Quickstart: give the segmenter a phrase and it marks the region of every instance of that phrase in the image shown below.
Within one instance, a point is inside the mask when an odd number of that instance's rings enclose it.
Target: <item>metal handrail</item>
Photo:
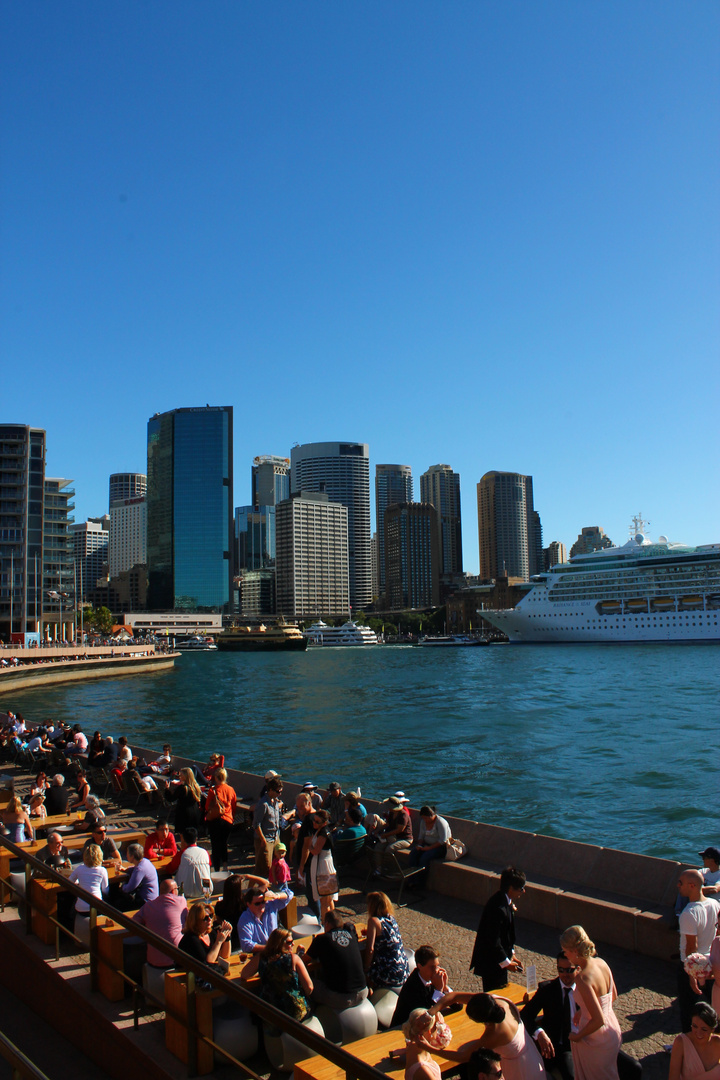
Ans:
[[[92,990],[97,989],[97,961],[108,963],[105,959],[96,955],[95,942],[96,936],[95,921],[98,913],[103,914],[172,959],[176,967],[189,973],[193,978],[188,980],[188,993],[193,993],[194,978],[199,978],[234,1000],[266,1022],[290,1035],[309,1049],[308,1056],[319,1055],[335,1064],[352,1080],[386,1080],[385,1074],[290,1017],[272,1005],[258,997],[236,980],[230,980],[188,954],[110,905],[89,893],[21,848],[4,836],[0,835],[0,843],[29,867],[89,904],[91,931],[90,972]],[[196,1037],[209,1041],[192,1025]],[[28,915],[26,932],[31,933],[31,919]],[[30,907],[29,888],[24,902]]]
[[[0,1054],[10,1065],[12,1069],[12,1080],[49,1080],[46,1074],[35,1065],[4,1033],[0,1031]]]

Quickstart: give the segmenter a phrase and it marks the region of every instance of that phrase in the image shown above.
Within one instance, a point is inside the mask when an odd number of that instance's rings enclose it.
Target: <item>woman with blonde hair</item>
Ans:
[[[202,795],[193,770],[186,766],[179,771],[180,781],[169,786],[167,796],[170,800],[175,802],[176,806],[174,827],[176,834],[182,835],[186,828],[191,827],[199,830],[201,826],[201,801]]]
[[[568,962],[578,969],[574,998],[581,1014],[574,1020],[570,1038],[576,1080],[618,1080],[617,1057],[621,1042],[620,1026],[612,1008],[617,992],[612,974],[607,964],[596,955],[595,946],[582,926],[574,925],[565,930],[559,941]]]
[[[2,812],[1,818],[9,839],[15,843],[20,843],[27,839],[31,841],[34,837],[33,826],[27,813],[23,808],[22,802],[19,796],[12,795],[7,806]]]
[[[107,871],[103,865],[103,853],[100,846],[94,843],[87,846],[83,852],[83,863],[76,867],[69,877],[69,881],[73,882],[90,894],[98,899],[102,899],[107,896],[109,889],[109,880]],[[89,940],[89,918],[90,904],[83,898],[77,897],[75,903],[75,935],[87,944]]]
[[[227,870],[228,858],[228,839],[234,820],[237,799],[235,791],[227,782],[227,771],[221,766],[214,771],[214,785],[207,796],[205,816],[210,836],[212,864],[214,870],[218,872],[222,869]]]
[[[385,893],[379,891],[369,893],[367,897],[368,920],[364,964],[369,984],[374,988],[389,988],[399,991],[409,975],[409,966],[398,924],[395,919],[393,905]]]
[[[402,1027],[406,1042],[405,1050],[391,1050],[389,1057],[405,1058],[405,1080],[441,1080],[440,1066],[431,1056],[432,1051],[443,1050],[450,1045],[452,1037],[450,1029],[439,1014],[433,1013],[421,1008],[412,1011],[407,1021]]]

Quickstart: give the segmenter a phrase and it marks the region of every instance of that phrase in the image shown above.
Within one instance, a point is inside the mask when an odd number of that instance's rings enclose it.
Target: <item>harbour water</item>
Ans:
[[[260,773],[272,767],[290,779],[326,785],[332,779],[380,798],[402,787],[414,804],[435,803],[439,812],[664,857],[697,860],[697,851],[719,841],[720,756],[717,751],[720,692],[720,656],[715,646],[554,646],[437,649],[382,647],[332,650],[319,648],[298,655],[184,653],[172,672],[15,693],[0,703],[37,722],[49,716],[128,738],[141,746],[158,747],[168,739],[179,753],[203,759],[213,750],[225,752],[229,765]]]

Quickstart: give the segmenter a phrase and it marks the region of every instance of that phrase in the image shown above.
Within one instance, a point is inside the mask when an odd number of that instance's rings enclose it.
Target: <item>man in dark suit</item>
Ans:
[[[437,1005],[442,1010],[454,1004],[465,1003],[473,996],[471,992],[459,992],[449,989],[447,972],[440,964],[438,952],[431,946],[423,945],[418,948],[415,953],[416,966],[404,984],[400,992],[394,1013],[391,1026],[395,1027],[405,1023],[413,1011],[419,1008],[427,1010],[434,1009]]]
[[[501,873],[500,890],[487,901],[480,920],[471,960],[470,967],[483,980],[483,990],[487,992],[508,986],[508,971],[523,971],[522,963],[515,957],[515,902],[525,890],[526,878],[524,872],[510,865]]]
[[[520,1012],[521,1019],[536,1043],[544,1059],[549,1076],[558,1076],[563,1080],[574,1080],[574,1067],[569,1036],[573,1017],[579,1007],[574,996],[577,970],[561,951],[557,958],[558,978],[541,982],[535,994]],[[642,1074],[642,1065],[621,1050],[618,1055],[617,1064],[619,1080],[639,1080]],[[542,1022],[537,1021],[542,1011]]]

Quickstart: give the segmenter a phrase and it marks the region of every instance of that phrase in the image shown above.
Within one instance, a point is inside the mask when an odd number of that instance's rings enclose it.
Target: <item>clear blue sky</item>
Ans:
[[[109,472],[145,469],[146,421],[155,411],[207,403],[235,406],[235,504],[248,502],[251,458],[258,453],[289,454],[292,443],[333,439],[367,441],[372,461],[411,464],[419,497],[419,474],[431,464],[447,462],[461,473],[466,570],[478,568],[475,483],[491,468],[532,473],[546,540],[572,542],[583,525],[598,524],[623,543],[631,515],[642,509],[653,534],[696,543],[720,541],[718,459],[720,216],[720,6],[716,1],[426,2],[89,2],[5,2],[0,9],[0,349],[0,419],[46,427],[49,473],[76,480],[78,520],[106,510]]]

